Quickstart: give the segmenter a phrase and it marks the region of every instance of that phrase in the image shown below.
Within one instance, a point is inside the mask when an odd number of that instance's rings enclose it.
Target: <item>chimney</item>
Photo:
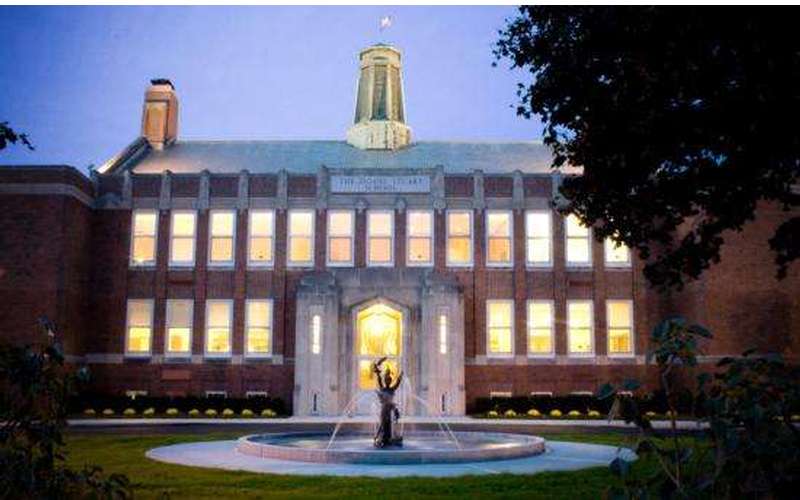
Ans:
[[[154,149],[161,150],[173,143],[177,137],[178,113],[178,102],[174,87],[171,81],[167,79],[153,79],[145,94],[142,122],[142,135]]]
[[[361,51],[360,56],[359,74],[354,124],[347,132],[347,142],[360,149],[395,150],[409,145],[411,137],[410,127],[406,126],[401,67],[401,53],[396,48],[383,44],[377,44]]]

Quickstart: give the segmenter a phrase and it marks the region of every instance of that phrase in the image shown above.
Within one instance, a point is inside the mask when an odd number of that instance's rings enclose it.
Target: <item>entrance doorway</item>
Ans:
[[[402,366],[403,342],[403,312],[379,301],[357,312],[355,320],[355,351],[354,356],[356,372],[356,392],[359,397],[359,401],[357,408],[358,413],[371,413],[372,407],[375,402],[373,397],[360,397],[367,392],[372,393],[376,390],[376,382],[371,369],[373,362],[380,358],[387,357],[384,366],[390,369],[395,378]]]

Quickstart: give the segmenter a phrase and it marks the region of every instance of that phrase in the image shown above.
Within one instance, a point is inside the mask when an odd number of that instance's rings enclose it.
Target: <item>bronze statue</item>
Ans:
[[[374,440],[374,446],[378,448],[383,448],[391,446],[402,446],[402,437],[395,434],[394,429],[399,419],[399,411],[394,401],[394,395],[402,380],[404,373],[400,372],[396,381],[393,381],[391,370],[388,366],[382,371],[381,365],[388,359],[384,357],[373,363],[372,370],[377,380],[378,386],[377,395],[381,405],[379,425]]]

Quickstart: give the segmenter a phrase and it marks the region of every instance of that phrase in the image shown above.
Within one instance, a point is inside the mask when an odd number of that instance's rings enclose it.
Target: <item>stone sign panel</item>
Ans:
[[[430,177],[426,175],[392,176],[386,176],[368,175],[364,176],[346,175],[335,175],[331,177],[331,192],[338,193],[426,193],[430,192]]]

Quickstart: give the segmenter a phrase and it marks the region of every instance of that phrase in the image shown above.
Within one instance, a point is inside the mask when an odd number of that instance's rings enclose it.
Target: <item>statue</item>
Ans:
[[[394,401],[394,395],[402,380],[404,373],[400,372],[396,381],[393,381],[391,370],[388,366],[382,371],[381,365],[388,359],[384,357],[372,364],[372,370],[376,377],[378,386],[377,394],[381,407],[379,425],[374,440],[374,446],[377,448],[383,448],[391,446],[402,446],[402,436],[397,436],[394,431],[399,418],[399,411]]]

